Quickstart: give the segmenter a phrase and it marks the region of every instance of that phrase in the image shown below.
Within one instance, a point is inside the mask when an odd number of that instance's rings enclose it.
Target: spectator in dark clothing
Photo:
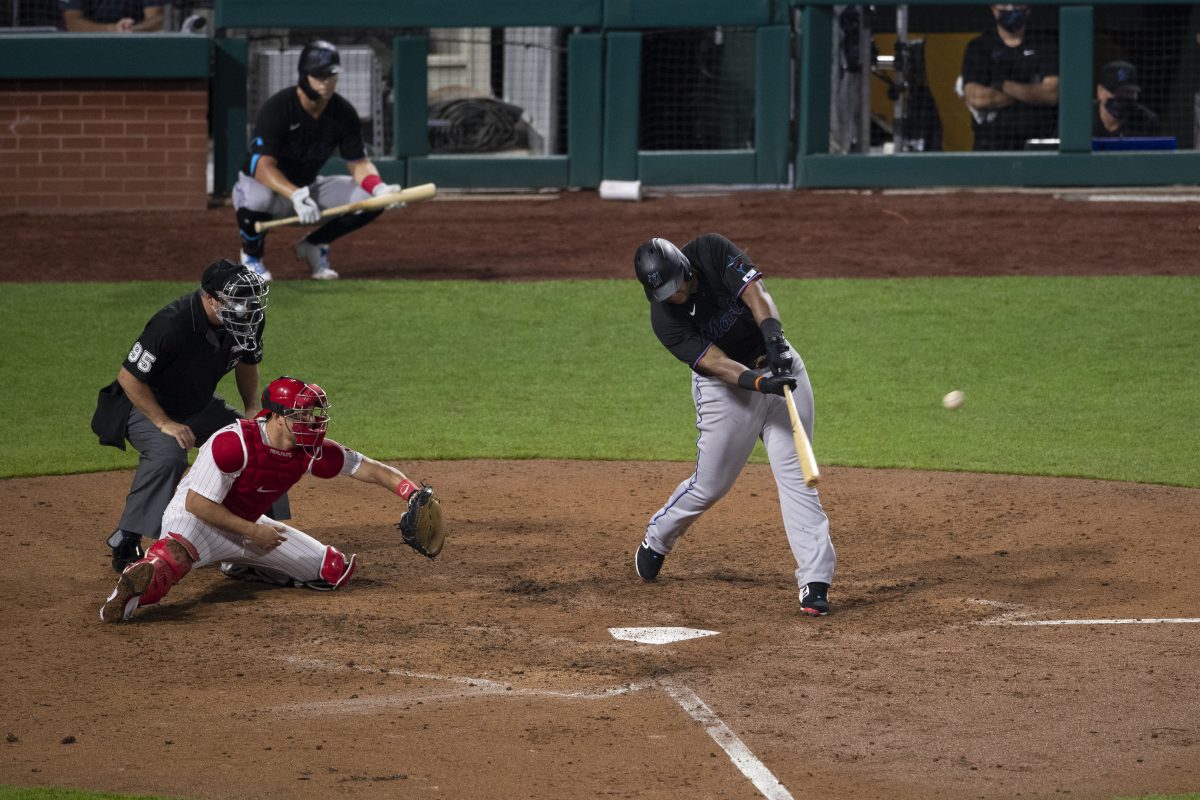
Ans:
[[[162,30],[164,22],[164,0],[59,0],[66,29],[72,32],[129,32]]]
[[[1158,116],[1138,101],[1140,94],[1136,69],[1133,64],[1125,61],[1113,61],[1103,67],[1096,89],[1096,99],[1093,104],[1093,115],[1092,134],[1094,138],[1115,138],[1157,136],[1162,133]]]
[[[1021,150],[1028,140],[1053,137],[1056,133],[1059,82],[1057,46],[1053,40],[1027,34],[1027,28],[1032,12],[1030,5],[1003,4],[990,6],[994,24],[985,33],[969,42],[964,53],[962,76],[964,101],[973,115],[974,150]]]

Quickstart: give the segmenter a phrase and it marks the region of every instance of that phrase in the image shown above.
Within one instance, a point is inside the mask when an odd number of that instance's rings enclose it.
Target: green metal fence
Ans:
[[[392,39],[393,146],[387,157],[376,160],[385,179],[411,184],[431,181],[446,187],[595,187],[604,179],[640,180],[646,185],[703,184],[758,184],[812,187],[1151,185],[1190,184],[1200,181],[1200,152],[1092,152],[1089,124],[1092,97],[1093,9],[1098,2],[1057,4],[1060,52],[1059,147],[1057,152],[974,153],[830,154],[829,141],[834,0],[512,0],[340,0],[215,0],[215,38],[180,35],[0,35],[0,79],[210,76],[216,194],[230,191],[247,146],[247,40],[241,32],[252,29],[399,28],[409,32]],[[571,30],[567,38],[568,113],[565,154],[511,158],[484,155],[447,157],[430,153],[426,127],[428,28],[554,26]],[[734,26],[753,30],[753,147],[739,150],[645,151],[638,148],[642,38],[655,29]],[[942,5],[983,6],[961,0],[943,0]]]

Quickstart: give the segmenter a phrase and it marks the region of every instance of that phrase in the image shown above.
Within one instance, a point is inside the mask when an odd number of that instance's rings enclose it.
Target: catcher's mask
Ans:
[[[328,412],[330,405],[323,389],[315,383],[306,383],[290,376],[283,376],[271,382],[263,391],[261,399],[262,410],[259,416],[272,412],[281,416],[296,439],[297,445],[309,456],[320,457],[320,448],[325,437],[329,419]]]
[[[253,352],[259,348],[269,286],[253,271],[244,266],[223,259],[209,265],[202,278],[201,288],[218,302],[217,315],[223,326],[233,337],[240,349]]]
[[[301,53],[298,63],[298,84],[302,91],[310,100],[315,101],[319,100],[319,95],[309,84],[307,77],[311,75],[322,79],[341,72],[340,56],[336,47],[330,42],[323,40],[315,40],[305,45]]]
[[[643,286],[648,300],[652,302],[661,302],[677,292],[694,273],[686,256],[671,242],[663,238],[655,237],[642,244],[637,250],[634,257],[635,274]]]

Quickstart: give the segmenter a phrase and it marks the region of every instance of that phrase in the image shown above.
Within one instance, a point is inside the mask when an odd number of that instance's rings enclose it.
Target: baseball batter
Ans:
[[[273,277],[263,262],[266,232],[256,233],[254,223],[296,215],[304,226],[319,223],[321,210],[399,191],[400,185],[383,183],[375,165],[367,158],[358,114],[350,102],[335,92],[341,67],[336,46],[318,39],[305,46],[298,61],[298,84],[272,95],[260,109],[247,156],[233,191],[233,201],[242,241],[241,261],[269,282]],[[295,248],[296,258],[307,263],[315,280],[331,280],[339,277],[328,261],[331,243],[378,218],[381,210],[338,216],[310,233]],[[337,149],[351,174],[347,176],[318,176],[319,171]]]
[[[663,346],[693,370],[692,387],[698,433],[696,471],[676,488],[665,504],[651,518],[635,557],[635,568],[642,580],[653,581],[683,533],[730,489],[760,438],[764,444],[777,485],[786,533],[797,567],[801,612],[809,617],[829,614],[828,592],[836,561],[827,518],[815,488],[806,487],[795,446],[783,389],[790,386],[805,432],[812,438],[814,413],[813,394],[803,361],[784,337],[777,307],[761,282],[761,272],[739,248],[720,234],[705,234],[679,248],[666,239],[654,238],[639,246],[634,257],[635,272],[650,303],[650,324]]]
[[[218,431],[202,448],[162,516],[163,535],[142,558],[126,568],[100,611],[101,621],[113,623],[129,620],[138,607],[156,603],[192,569],[223,561],[226,573],[236,577],[254,577],[273,583],[331,591],[344,585],[355,572],[355,555],[346,558],[340,550],[265,515],[272,502],[308,473],[326,480],[342,475],[378,485],[410,502],[413,497],[433,490],[417,486],[398,470],[326,438],[329,403],[320,386],[284,376],[272,382],[262,393],[262,411],[253,420],[240,420]]]

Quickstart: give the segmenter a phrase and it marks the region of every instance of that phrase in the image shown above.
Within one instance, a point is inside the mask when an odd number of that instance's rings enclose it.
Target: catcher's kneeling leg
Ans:
[[[220,564],[221,571],[228,577],[238,579],[253,580],[280,587],[303,587],[321,591],[333,591],[348,582],[354,571],[356,555],[351,555],[348,561],[338,548],[325,546],[318,576],[297,576],[260,563],[224,562]]]
[[[330,591],[338,589],[350,580],[356,568],[356,554],[352,554],[348,560],[342,552],[334,547],[328,545],[320,570],[320,579],[313,581],[301,581],[300,584],[311,589],[326,591]]]
[[[112,623],[127,621],[139,606],[155,604],[164,597],[172,587],[190,571],[192,563],[199,559],[194,547],[182,537],[174,533],[169,533],[152,545],[146,552],[145,556],[125,569],[119,579],[116,587],[100,610],[101,621]]]

